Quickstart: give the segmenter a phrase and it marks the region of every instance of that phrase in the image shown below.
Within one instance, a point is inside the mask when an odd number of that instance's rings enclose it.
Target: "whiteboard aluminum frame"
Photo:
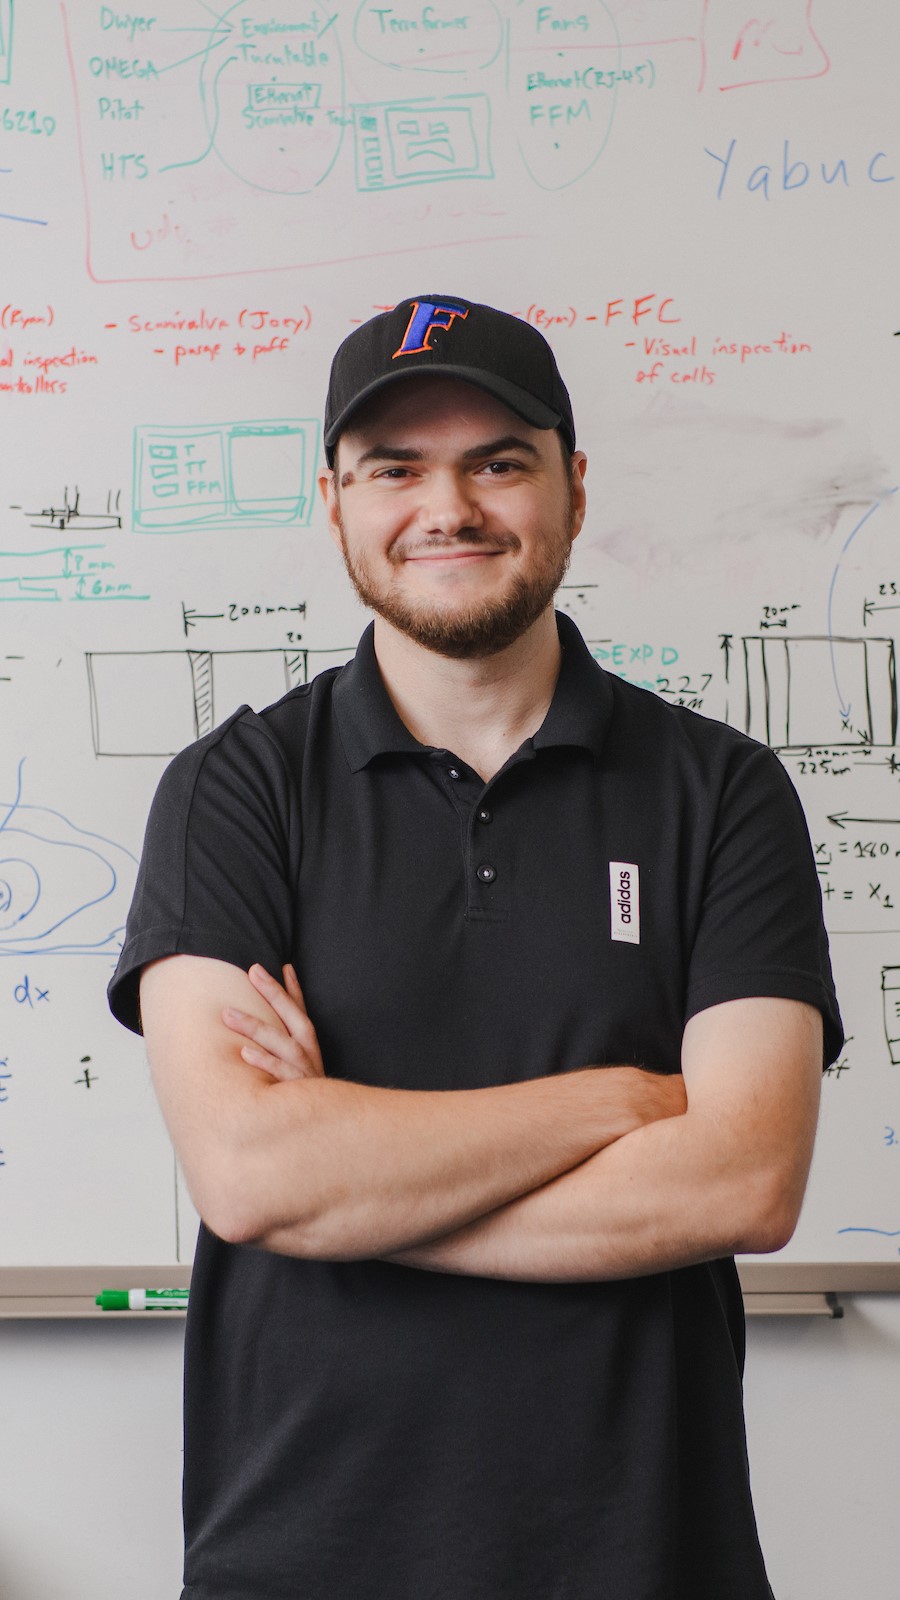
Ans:
[[[105,1288],[136,1288],[190,1287],[191,1265],[180,1264],[140,1266],[102,1265],[66,1266],[24,1266],[0,1268],[0,1319],[90,1319],[164,1322],[184,1318],[184,1310],[103,1312],[95,1303],[95,1295]],[[834,1316],[836,1295],[880,1293],[900,1293],[900,1263],[775,1263],[738,1261],[738,1269],[747,1314],[818,1314]]]

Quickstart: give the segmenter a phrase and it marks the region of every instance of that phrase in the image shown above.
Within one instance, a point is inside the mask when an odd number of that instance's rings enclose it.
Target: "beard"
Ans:
[[[437,654],[456,659],[477,659],[497,654],[517,641],[536,621],[550,603],[568,569],[575,526],[574,505],[570,495],[568,512],[561,526],[548,532],[539,563],[528,573],[516,573],[506,595],[454,608],[410,600],[389,584],[377,582],[362,557],[351,552],[338,500],[337,516],[345,567],[360,601],[412,641]],[[417,549],[450,549],[458,543],[470,548],[520,550],[522,541],[513,533],[487,537],[478,530],[469,530],[457,538],[425,538]],[[390,553],[388,557],[399,569],[404,557]]]

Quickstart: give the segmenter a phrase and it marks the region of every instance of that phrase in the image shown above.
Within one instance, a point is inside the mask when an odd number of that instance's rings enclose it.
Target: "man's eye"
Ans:
[[[408,475],[408,468],[401,466],[397,466],[384,469],[377,474],[378,478],[392,481],[401,480]]]
[[[489,475],[494,476],[502,476],[514,471],[518,468],[519,462],[504,460],[487,462],[483,470]]]

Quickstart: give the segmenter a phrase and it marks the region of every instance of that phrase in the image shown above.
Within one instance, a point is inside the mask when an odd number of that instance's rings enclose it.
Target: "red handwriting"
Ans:
[[[12,303],[6,303],[0,312],[0,326],[5,331],[18,328],[24,331],[33,326],[53,326],[55,318],[53,306],[48,305],[40,310],[27,310]]]
[[[286,354],[296,336],[308,331],[312,324],[312,311],[308,305],[274,311],[264,304],[242,307],[235,313],[224,315],[203,305],[188,312],[177,309],[170,315],[149,317],[141,312],[131,312],[122,323],[110,321],[103,325],[108,332],[120,331],[157,338],[176,333],[180,338],[153,346],[153,353],[171,361],[177,369],[189,365],[216,363],[222,356],[231,356],[255,362],[268,355]],[[243,336],[232,340],[216,336],[233,332]]]
[[[0,349],[0,393],[24,395],[48,394],[64,395],[70,386],[68,377],[50,375],[62,372],[68,374],[75,369],[98,365],[99,357],[72,344],[68,349],[45,352],[18,352],[12,344]]]
[[[514,313],[530,324],[542,330],[560,326],[574,327],[580,320],[607,326],[619,320],[638,326],[646,319],[662,324],[679,323],[682,319],[677,313],[673,296],[660,296],[655,292],[636,296],[616,296],[586,310],[577,310],[574,306],[552,308],[533,302],[525,311]]]
[[[809,341],[794,338],[792,334],[783,330],[777,336],[764,341],[745,339],[726,339],[716,336],[705,344],[695,335],[676,346],[658,337],[644,337],[640,355],[651,364],[638,367],[635,372],[635,383],[653,385],[661,381],[713,386],[721,375],[716,367],[706,363],[723,361],[741,367],[760,358],[793,357],[811,355],[813,346]],[[637,349],[637,341],[628,341],[625,347]],[[686,359],[693,364],[686,367],[679,364]]]

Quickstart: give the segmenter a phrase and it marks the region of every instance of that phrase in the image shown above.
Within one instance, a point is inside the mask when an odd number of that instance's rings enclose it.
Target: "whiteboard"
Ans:
[[[7,1264],[186,1261],[197,1228],[152,1097],[142,1046],[108,1018],[104,991],[119,949],[149,802],[168,757],[246,701],[258,708],[351,653],[365,622],[333,553],[314,494],[327,366],[338,342],[363,319],[411,294],[439,291],[496,303],[544,330],[558,355],[589,461],[590,514],[560,598],[608,670],[768,741],[779,753],[807,808],[849,1044],[825,1083],[821,1132],[808,1204],[786,1261],[897,1262],[900,1245],[900,787],[896,667],[900,615],[897,252],[900,154],[896,85],[900,16],[889,0],[854,8],[834,0],[433,0],[366,0],[336,11],[313,0],[163,0],[144,11],[72,0],[0,0],[0,622],[0,1204]]]

